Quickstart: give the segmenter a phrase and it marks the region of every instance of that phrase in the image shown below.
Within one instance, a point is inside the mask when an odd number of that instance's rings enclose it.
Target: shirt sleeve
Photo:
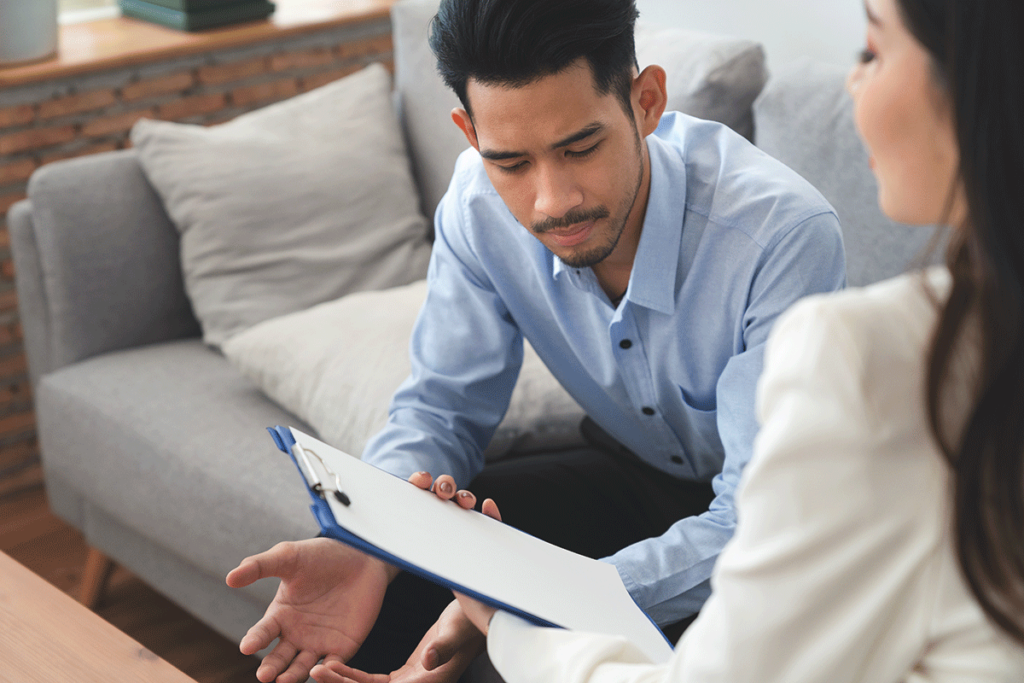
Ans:
[[[622,643],[601,635],[550,631],[496,616],[487,646],[507,683],[558,680],[564,683],[648,681],[731,683],[778,681],[793,683],[904,680],[924,648],[934,564],[929,562],[939,542],[941,522],[935,503],[946,494],[940,467],[919,467],[922,459],[882,449],[887,436],[868,404],[860,351],[844,324],[815,302],[784,318],[769,345],[758,402],[764,426],[756,441],[756,453],[738,491],[739,523],[735,535],[721,555],[713,580],[714,592],[694,624],[685,633],[667,665],[638,665]],[[568,653],[583,653],[585,666],[571,662]]]
[[[716,496],[705,514],[680,520],[660,536],[634,544],[606,559],[616,566],[630,595],[659,624],[668,625],[699,611],[710,593],[710,577],[717,557],[734,533],[736,522],[734,494],[744,469],[751,458],[759,424],[755,411],[755,394],[763,366],[765,345],[775,321],[794,303],[805,296],[835,291],[845,286],[845,262],[840,227],[834,213],[826,212],[806,218],[787,231],[780,231],[776,241],[767,246],[749,276],[748,304],[742,319],[742,341],[722,372],[716,386],[717,424],[724,452],[723,470],[711,481]]]
[[[435,238],[428,273],[428,293],[413,330],[410,345],[411,374],[394,394],[385,427],[367,443],[362,459],[403,479],[418,471],[452,475],[460,487],[466,486],[484,466],[483,452],[506,411],[521,367],[523,355],[522,335],[479,262],[463,224],[471,218],[456,197],[460,194],[453,189],[442,199],[435,216]]]

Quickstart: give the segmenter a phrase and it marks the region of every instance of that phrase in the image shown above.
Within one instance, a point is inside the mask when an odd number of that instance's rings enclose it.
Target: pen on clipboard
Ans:
[[[351,506],[351,500],[341,489],[340,478],[315,451],[305,449],[296,442],[291,449],[297,460],[303,464],[302,470],[309,487],[322,498],[325,498],[327,492],[332,493],[336,500],[346,506]],[[325,472],[334,479],[334,488],[328,488],[321,479],[309,458],[307,453],[316,458]]]

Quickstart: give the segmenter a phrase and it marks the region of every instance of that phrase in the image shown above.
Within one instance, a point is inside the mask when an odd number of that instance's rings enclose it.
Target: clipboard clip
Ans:
[[[316,493],[320,498],[326,500],[327,493],[332,494],[337,501],[346,506],[351,506],[351,500],[341,489],[340,478],[314,450],[302,448],[297,442],[292,445],[292,450],[297,460],[303,464],[303,473],[310,489]],[[321,467],[328,476],[333,477],[335,487],[329,488],[318,475],[309,458],[310,454],[319,462]]]

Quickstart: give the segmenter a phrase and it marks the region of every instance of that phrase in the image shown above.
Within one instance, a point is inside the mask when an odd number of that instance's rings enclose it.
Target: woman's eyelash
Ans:
[[[876,56],[875,52],[870,49],[866,48],[858,52],[857,59],[860,63],[865,64],[870,62],[874,60]]]

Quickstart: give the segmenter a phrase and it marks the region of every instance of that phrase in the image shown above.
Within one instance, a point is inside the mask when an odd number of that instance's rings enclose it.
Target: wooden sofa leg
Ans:
[[[95,548],[89,547],[88,553],[85,563],[79,594],[79,602],[90,609],[94,609],[101,598],[114,564],[107,556]]]

